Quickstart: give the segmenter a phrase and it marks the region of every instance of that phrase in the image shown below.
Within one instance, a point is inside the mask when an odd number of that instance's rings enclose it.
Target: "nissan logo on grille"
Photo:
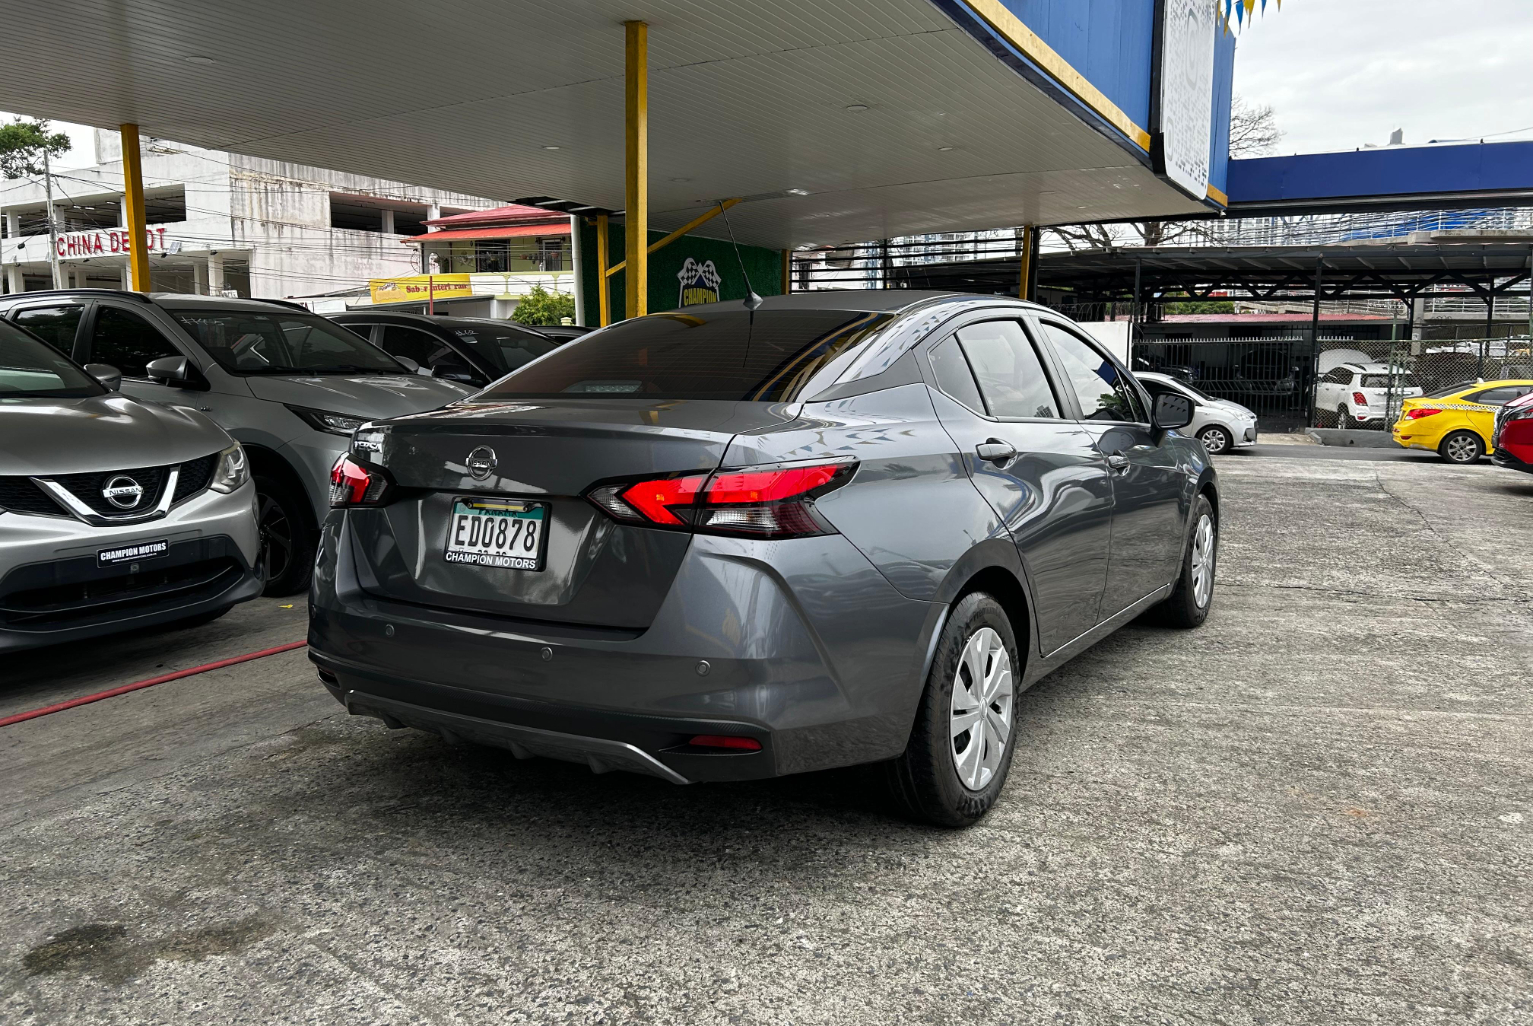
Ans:
[[[466,463],[467,468],[472,477],[477,480],[484,480],[497,468],[498,461],[494,450],[487,446],[479,446],[471,451],[467,456]]]
[[[125,475],[119,475],[108,480],[102,490],[103,497],[114,506],[120,509],[129,510],[136,508],[142,500],[144,489],[136,480]]]

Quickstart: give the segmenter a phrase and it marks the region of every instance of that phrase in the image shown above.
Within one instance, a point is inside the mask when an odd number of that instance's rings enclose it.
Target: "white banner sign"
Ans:
[[[1209,0],[1164,0],[1160,62],[1160,126],[1165,176],[1196,199],[1206,198],[1210,176],[1213,124],[1212,112],[1215,49],[1219,15]]]

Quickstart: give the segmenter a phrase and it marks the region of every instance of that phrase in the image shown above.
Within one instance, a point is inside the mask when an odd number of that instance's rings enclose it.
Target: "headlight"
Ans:
[[[349,437],[354,430],[366,422],[366,418],[290,405],[286,407],[315,430],[342,436]]]
[[[238,443],[219,453],[216,467],[209,487],[216,492],[232,493],[250,480],[249,464],[243,449]]]

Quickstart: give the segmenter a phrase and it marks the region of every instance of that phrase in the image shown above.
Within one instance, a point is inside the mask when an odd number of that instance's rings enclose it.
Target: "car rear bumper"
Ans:
[[[774,543],[695,537],[679,574],[650,626],[642,631],[535,622],[397,602],[360,590],[341,514],[326,521],[311,597],[310,654],[331,694],[353,713],[505,748],[519,755],[547,755],[606,769],[639,771],[677,782],[754,779],[893,758],[906,744],[943,607],[902,597],[842,535]],[[697,734],[750,738],[762,747],[754,752],[701,751],[687,744]]]
[[[259,536],[254,513],[254,486],[250,483],[230,495],[207,491],[182,503],[162,519],[112,527],[91,526],[73,518],[6,513],[0,516],[0,652],[71,642],[163,624],[209,612],[258,596],[264,584],[259,565]],[[99,552],[164,541],[164,553],[113,565],[100,566]]]

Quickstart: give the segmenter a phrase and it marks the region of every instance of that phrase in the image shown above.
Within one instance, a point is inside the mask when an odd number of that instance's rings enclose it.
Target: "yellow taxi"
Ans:
[[[1533,380],[1523,379],[1465,382],[1422,396],[1403,399],[1401,415],[1392,428],[1393,440],[1405,447],[1436,451],[1447,462],[1458,464],[1473,464],[1489,451],[1496,412],[1506,403],[1533,391]]]

